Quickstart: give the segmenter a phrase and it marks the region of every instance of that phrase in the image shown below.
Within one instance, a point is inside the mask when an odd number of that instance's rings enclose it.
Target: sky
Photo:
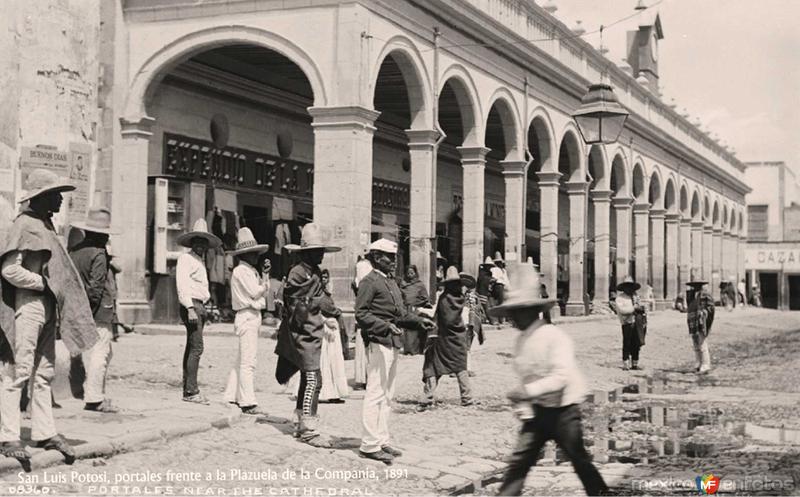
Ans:
[[[692,122],[698,117],[707,129],[734,149],[739,159],[745,161],[783,161],[800,173],[800,31],[800,0],[660,0],[644,0],[645,5],[652,6],[644,15],[659,12],[664,35],[659,44],[659,73],[662,98],[667,102],[674,98],[678,111],[688,110]],[[569,27],[575,26],[578,19],[589,33],[634,13],[637,0],[553,0],[558,9],[554,14]],[[617,63],[625,56],[626,32],[637,28],[641,16],[604,29],[603,43],[609,50],[608,57]],[[586,34],[585,39],[594,46],[599,46],[599,34]]]

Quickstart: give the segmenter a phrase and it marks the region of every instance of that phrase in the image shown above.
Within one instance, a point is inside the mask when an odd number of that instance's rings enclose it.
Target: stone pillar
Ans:
[[[654,291],[654,298],[658,301],[663,301],[665,296],[664,293],[664,257],[665,211],[660,209],[651,209],[650,215],[652,234],[652,242],[650,249],[652,256],[652,284]]]
[[[608,190],[594,190],[589,193],[594,206],[594,257],[595,261],[594,296],[595,305],[602,305],[607,303],[609,299],[610,275],[610,205],[612,192]]]
[[[676,213],[670,213],[665,215],[666,245],[666,252],[665,254],[666,264],[667,292],[665,298],[672,300],[680,293],[678,282],[679,256],[679,228],[680,214]]]
[[[746,278],[745,259],[745,251],[747,244],[747,239],[745,235],[740,234],[738,238],[737,260],[738,274],[740,280]],[[749,289],[746,290],[749,292]]]
[[[569,285],[569,295],[565,310],[567,315],[584,315],[586,311],[584,298],[585,290],[584,262],[586,241],[586,202],[588,182],[567,182],[570,211],[569,263],[570,280]]]
[[[355,273],[356,258],[370,242],[372,219],[372,176],[374,123],[380,113],[362,106],[343,106],[339,107],[311,107],[309,112],[313,118],[312,126],[314,130],[314,186],[313,219],[323,229],[323,236],[332,244],[343,247],[341,252],[326,255],[323,265],[330,270],[334,301],[345,310],[351,310],[355,299],[349,286]]]
[[[113,227],[118,234],[112,237],[112,243],[122,270],[118,278],[118,311],[120,320],[130,324],[147,323],[151,320],[146,273],[147,207],[148,195],[149,143],[154,119],[145,116],[134,119],[121,119],[121,148],[115,152],[113,166],[111,207]]]
[[[695,221],[691,223],[691,253],[690,276],[693,280],[698,280],[703,277],[702,268],[703,253],[702,249],[703,227],[702,221]]]
[[[643,286],[646,284],[651,284],[649,274],[649,221],[650,203],[636,203],[633,207],[635,221],[634,252],[636,256],[635,280]]]
[[[558,213],[559,179],[562,173],[554,172],[537,172],[541,206],[540,239],[540,269],[543,274],[543,280],[546,285],[549,295],[555,296],[557,288],[558,246]],[[558,310],[557,306],[552,310]]]
[[[710,281],[711,285],[711,291],[717,301],[720,299],[720,292],[719,285],[722,280],[723,268],[723,232],[721,228],[717,227],[713,228],[712,241],[712,277]]]
[[[411,178],[410,191],[410,263],[417,266],[420,279],[427,287],[432,280],[431,274],[436,271],[432,261],[434,252],[435,230],[435,207],[436,151],[435,144],[440,135],[437,130],[406,130],[409,140]],[[427,288],[430,292],[435,289]]]
[[[458,147],[462,157],[463,177],[463,266],[462,270],[471,274],[477,275],[479,266],[483,262],[484,226],[484,181],[485,159],[489,149],[482,147]]]
[[[505,226],[506,236],[504,257],[507,263],[516,261],[525,262],[525,256],[522,252],[522,247],[525,242],[525,217],[526,209],[524,204],[525,194],[527,161],[501,161],[501,165],[505,183]]]
[[[680,263],[679,278],[679,288],[682,293],[684,290],[684,286],[690,281],[691,259],[691,220],[687,218],[688,219],[681,219],[679,232],[680,234],[680,252],[679,259]]]
[[[703,239],[702,248],[703,252],[702,261],[703,270],[702,272],[704,281],[712,282],[712,270],[713,248],[713,226],[707,225],[703,229]]]
[[[617,248],[616,262],[617,284],[623,281],[625,277],[629,275],[630,267],[630,255],[631,225],[632,221],[631,214],[631,206],[634,199],[626,197],[617,197],[612,200],[612,204],[615,210],[617,234],[616,238]]]
[[[729,231],[725,230],[723,233],[723,249],[722,268],[722,272],[721,276],[723,281],[729,281],[731,273],[732,261],[733,257],[731,245],[731,235]]]

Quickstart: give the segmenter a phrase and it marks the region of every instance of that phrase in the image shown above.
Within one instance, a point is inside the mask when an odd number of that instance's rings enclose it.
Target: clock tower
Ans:
[[[659,14],[653,17],[643,16],[639,23],[638,30],[627,32],[627,59],[633,70],[633,75],[636,79],[641,73],[648,81],[647,88],[655,94],[659,94],[658,73],[658,41],[664,38]]]

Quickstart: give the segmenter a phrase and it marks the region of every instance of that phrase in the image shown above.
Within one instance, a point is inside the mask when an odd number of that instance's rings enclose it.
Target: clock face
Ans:
[[[651,57],[653,61],[657,61],[658,54],[657,39],[657,35],[653,34],[650,46]]]

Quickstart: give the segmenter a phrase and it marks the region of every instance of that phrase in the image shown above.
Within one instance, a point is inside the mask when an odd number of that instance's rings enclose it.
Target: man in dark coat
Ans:
[[[86,410],[113,414],[119,410],[105,397],[105,385],[109,364],[112,356],[113,326],[115,319],[116,287],[106,248],[111,230],[111,215],[109,210],[103,207],[93,207],[89,209],[87,218],[84,222],[72,223],[74,227],[82,230],[85,234],[84,239],[71,249],[70,255],[82,279],[93,314],[99,338],[98,342],[89,350],[78,356],[73,357],[71,371],[80,371],[85,369],[85,381],[82,390]]]
[[[692,289],[686,293],[689,301],[687,313],[687,323],[694,347],[697,365],[695,370],[699,373],[704,374],[711,370],[711,361],[707,338],[714,320],[715,308],[713,296],[705,289],[706,281],[693,281],[686,284]]]
[[[470,381],[467,369],[467,354],[469,346],[468,337],[468,330],[462,315],[465,303],[465,299],[462,289],[462,279],[457,269],[452,265],[447,271],[443,284],[444,290],[439,299],[436,311],[436,321],[438,332],[436,338],[430,337],[432,342],[426,350],[423,371],[424,392],[426,397],[425,406],[433,404],[436,387],[441,376],[455,374],[458,380],[462,406],[472,405]]]
[[[480,297],[484,312],[487,322],[494,324],[496,323],[496,319],[489,315],[489,300],[491,295],[493,283],[492,279],[491,270],[494,264],[490,257],[487,256],[483,264],[479,265],[479,271],[477,281],[477,286],[476,291]]]
[[[338,252],[341,248],[324,245],[320,227],[312,222],[303,227],[301,245],[288,244],[284,248],[299,255],[300,262],[290,269],[283,291],[284,312],[275,352],[279,355],[275,378],[281,384],[286,384],[299,369],[301,375],[295,410],[296,424],[295,436],[308,444],[323,446],[327,444],[318,431],[319,419],[317,412],[321,383],[320,360],[325,318],[322,309],[326,297],[320,265],[326,252]]]
[[[63,201],[61,193],[75,188],[50,170],[38,169],[30,173],[25,184],[26,193],[20,201],[29,201],[29,206],[16,218],[0,251],[2,298],[0,302],[0,359],[2,363],[0,370],[0,454],[26,461],[31,457],[20,441],[20,401],[22,392],[29,380],[33,383],[31,403],[31,439],[46,450],[59,450],[69,462],[75,453],[63,436],[57,433],[52,412],[51,383],[55,374],[55,350],[57,329],[65,346],[74,355],[92,347],[98,339],[90,307],[77,272],[55,231],[51,218],[53,213],[58,212]]]
[[[417,267],[411,264],[406,271],[406,278],[400,286],[404,303],[408,311],[414,313],[418,312],[418,309],[429,309],[433,311],[428,292],[423,283],[419,280]],[[417,355],[423,353],[425,346],[425,335],[419,331],[414,329],[405,329],[403,337],[403,353],[407,355]]]
[[[362,422],[363,432],[360,456],[391,464],[395,456],[399,457],[403,454],[390,444],[388,421],[394,389],[399,353],[402,343],[403,327],[413,327],[427,332],[436,328],[432,321],[408,312],[404,304],[401,292],[394,278],[395,261],[397,253],[397,244],[391,240],[381,239],[370,245],[368,257],[374,269],[359,283],[355,309],[356,319],[366,346],[368,359],[367,384],[363,405]]]

